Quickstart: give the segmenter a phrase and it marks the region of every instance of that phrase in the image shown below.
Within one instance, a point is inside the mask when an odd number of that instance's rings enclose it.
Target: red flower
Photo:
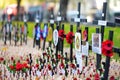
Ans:
[[[28,58],[26,60],[29,64],[29,58]]]
[[[9,67],[12,71],[15,67],[13,65],[10,65]]]
[[[39,66],[39,64],[36,64],[35,67],[38,68]]]
[[[27,63],[23,63],[22,66],[23,64],[23,68],[29,68],[29,67]]]
[[[57,59],[61,59],[61,57],[59,53],[57,57],[59,58]]]
[[[48,54],[45,52],[44,51],[43,56],[46,56]]]
[[[85,29],[83,32],[83,41],[86,41],[87,37],[87,31]]]
[[[92,80],[90,78],[86,78],[86,80]]]
[[[102,54],[109,57],[113,56],[112,48],[113,46],[113,42],[109,40],[107,40],[103,42],[102,45]]]
[[[71,68],[75,68],[75,64],[71,63],[70,66]]]
[[[51,66],[52,65],[48,64],[48,69],[51,70]]]
[[[94,77],[94,80],[100,80],[100,76],[97,72]]]
[[[11,61],[15,60],[13,59],[15,58],[11,57]]]
[[[61,63],[59,67],[62,68],[64,68],[64,63]]]
[[[61,39],[63,40],[64,38],[64,30],[59,30],[58,34]]]
[[[70,45],[73,41],[73,36],[74,36],[73,32],[69,32],[66,36],[66,40]]]
[[[102,43],[102,47],[104,47],[104,49],[109,50],[111,50],[113,46],[113,42],[109,40],[107,40]]]
[[[0,61],[3,61],[5,59],[2,57],[0,57]]]
[[[74,79],[73,77],[73,80],[77,80],[76,76]]]
[[[110,80],[115,80],[115,78],[116,77],[112,76],[111,75]]]
[[[91,77],[92,77],[91,73],[90,76]]]
[[[18,71],[22,69],[23,67],[23,66],[19,61],[16,65],[16,70]]]

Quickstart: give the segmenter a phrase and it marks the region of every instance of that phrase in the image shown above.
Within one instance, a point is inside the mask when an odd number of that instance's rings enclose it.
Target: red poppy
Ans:
[[[74,79],[73,77],[73,80],[77,80],[76,76]]]
[[[59,59],[61,59],[61,55],[59,53],[57,57]]]
[[[26,60],[29,64],[29,58],[28,58]]]
[[[48,64],[48,69],[51,70],[51,66],[52,65]]]
[[[113,50],[112,52],[113,42],[109,40],[107,40],[103,42],[102,45],[102,54],[109,57],[113,56]]]
[[[92,74],[90,74],[90,77],[92,77]]]
[[[107,40],[102,43],[102,47],[107,50],[111,50],[113,46],[113,42],[111,40]]]
[[[86,78],[86,80],[92,80],[90,78]]]
[[[11,57],[11,61],[15,60],[13,59],[15,58]]]
[[[18,71],[22,69],[23,67],[23,65],[22,64],[18,62],[16,65],[16,70]]]
[[[115,78],[116,77],[112,76],[111,75],[110,80],[115,80]]]
[[[44,51],[43,56],[46,56],[48,54],[45,52]]]
[[[75,64],[71,63],[70,66],[70,67],[74,69],[75,68]]]
[[[59,30],[58,34],[61,39],[63,40],[64,38],[64,30]]]
[[[94,68],[93,72],[97,71],[95,70]]]
[[[100,80],[100,76],[97,72],[94,77],[94,80]]]
[[[2,57],[0,57],[0,61],[3,61],[5,59]]]
[[[69,32],[66,36],[66,40],[70,45],[73,41],[73,36],[74,36],[73,32]]]
[[[12,71],[15,67],[13,65],[10,65],[9,67]]]
[[[29,67],[27,63],[23,63],[22,66],[23,64],[23,68],[29,68]]]
[[[64,63],[61,63],[59,67],[62,68],[64,68]]]
[[[39,64],[36,64],[35,67],[38,68],[39,66]]]
[[[87,31],[85,29],[83,32],[83,41],[86,41],[87,37]]]

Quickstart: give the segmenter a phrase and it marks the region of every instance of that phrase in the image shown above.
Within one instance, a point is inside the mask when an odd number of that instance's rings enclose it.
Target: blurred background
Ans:
[[[81,2],[81,17],[86,17],[88,21],[89,22],[90,22],[94,19],[99,20],[97,19],[101,19],[102,11],[103,2],[107,1],[108,3],[107,16],[107,20],[112,21],[114,21],[115,17],[120,17],[120,0],[0,0],[0,21],[5,20],[10,18],[12,20],[18,20],[22,21],[24,17],[22,16],[27,15],[28,22],[29,21],[34,21],[36,16],[36,13],[39,13],[39,17],[40,21],[44,22],[48,20],[51,12],[53,13],[56,18],[56,15],[57,17],[59,10],[61,14],[65,21],[70,21],[72,17],[77,17],[77,8],[78,2]]]

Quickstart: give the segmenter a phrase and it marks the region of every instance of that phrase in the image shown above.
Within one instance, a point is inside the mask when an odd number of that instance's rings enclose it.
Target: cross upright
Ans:
[[[78,6],[78,11],[76,12],[77,16],[77,18],[74,18],[70,20],[77,23],[76,31],[78,31],[78,27],[80,26],[80,23],[85,22],[87,22],[87,19],[83,18],[80,18],[81,13],[80,15],[81,11],[80,12],[81,7],[81,3],[79,1]]]
[[[61,23],[63,19],[60,12],[59,10],[58,15],[56,19],[57,23],[57,26],[58,24],[60,28],[61,24]]]
[[[104,30],[105,26],[111,26],[111,27],[115,26],[115,23],[106,21],[106,16],[107,6],[107,2],[104,2],[103,5],[102,16],[102,20],[93,20],[93,24],[96,25],[101,26],[101,43],[103,41],[104,37]],[[96,68],[99,69],[100,67],[101,60],[101,56],[102,55],[98,54],[95,56],[97,57],[97,61]]]
[[[50,17],[50,25],[52,28],[53,31],[54,29],[54,24],[55,20],[54,22],[54,16],[53,12],[51,12]]]

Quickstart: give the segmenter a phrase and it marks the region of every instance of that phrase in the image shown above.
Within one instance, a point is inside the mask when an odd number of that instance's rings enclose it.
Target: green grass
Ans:
[[[108,39],[109,35],[109,31],[111,30],[114,31],[113,42],[114,42],[114,46],[120,48],[120,27],[105,27],[104,38],[104,40]],[[87,26],[89,27],[89,31],[88,38],[89,42],[91,42],[91,38],[93,32],[94,34],[96,32],[96,28],[99,26]],[[28,32],[29,30],[28,36],[32,38],[33,36],[33,34],[32,34],[35,23],[31,22],[28,22]],[[65,27],[64,26],[65,34],[69,32],[70,30],[70,24],[68,23],[64,23]],[[64,45],[65,47],[69,47],[70,46],[66,41],[66,39],[64,39]],[[73,31],[75,34],[76,30],[76,26],[74,23],[73,27]],[[115,59],[119,59],[119,58],[118,54],[115,54],[113,58]],[[16,23],[23,25],[25,23],[21,22],[13,22],[13,24],[17,24]],[[80,27],[82,30],[82,32],[85,28],[85,25],[81,25]],[[44,25],[42,22],[41,27],[43,30],[43,25]],[[56,28],[56,25],[54,25],[54,28]],[[0,25],[1,27],[1,23],[0,21]],[[74,46],[74,43],[73,44]]]
[[[104,40],[108,39],[109,35],[109,31],[112,30],[114,31],[113,40],[115,48],[116,47],[120,48],[120,27],[105,27],[104,38]],[[35,23],[33,22],[28,22],[28,32],[29,30],[28,36],[32,38],[33,36],[33,34],[32,34]],[[89,26],[88,25],[89,29],[88,39],[90,43],[91,39],[92,33],[95,33],[96,32],[96,28],[99,26]],[[65,26],[64,31],[65,29],[65,34],[69,32],[70,30],[70,24],[68,23],[64,23]],[[75,34],[76,30],[76,26],[74,23],[73,27],[73,31]],[[64,41],[65,44],[63,45],[67,47],[70,45],[68,43],[67,45],[65,38]],[[23,22],[13,22],[13,24],[17,24],[16,23],[23,25]],[[80,28],[82,29],[82,32],[84,30],[85,26],[86,25],[82,25]],[[43,30],[43,25],[45,24],[41,23],[41,27]],[[54,25],[54,28],[56,28],[56,25]],[[1,26],[1,21],[0,24]],[[50,26],[50,25],[49,24],[49,26]]]

